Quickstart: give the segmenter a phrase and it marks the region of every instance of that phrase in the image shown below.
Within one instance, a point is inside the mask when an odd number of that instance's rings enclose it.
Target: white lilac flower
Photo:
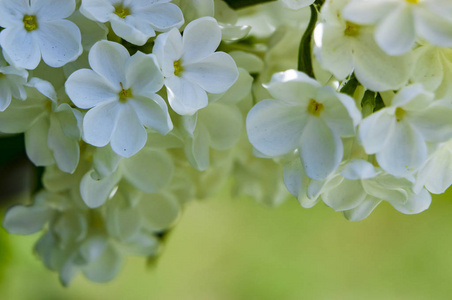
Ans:
[[[173,28],[178,28],[185,22],[180,8],[168,0],[155,0],[151,1],[145,0],[83,0],[80,9],[81,13],[92,20],[104,23],[110,22],[113,31],[120,37],[133,44],[140,45],[144,45],[150,37],[156,36],[156,31],[161,32],[165,32]]]
[[[366,25],[376,24],[375,34],[375,38],[379,46],[387,53],[391,55],[400,55],[407,52],[412,49],[415,44],[417,36],[424,39],[434,45],[445,47],[452,47],[452,6],[451,1],[437,0],[353,0],[343,9],[343,14],[346,19],[355,23]]]
[[[147,134],[145,127],[154,129],[164,135],[168,133],[173,127],[165,101],[156,92],[160,90],[163,84],[163,78],[157,65],[154,56],[138,52],[131,57],[126,48],[119,44],[107,41],[100,41],[93,46],[89,53],[89,63],[92,69],[82,69],[75,72],[69,77],[66,83],[66,92],[77,107],[89,110],[83,118],[83,137],[86,142],[97,147],[102,147],[110,143],[113,151],[122,156],[129,157],[135,154],[146,144]]]
[[[362,160],[352,160],[344,169],[341,173],[330,179],[333,184],[326,183],[321,196],[325,203],[337,211],[343,211],[346,218],[352,221],[358,221],[367,217],[378,205],[381,201],[385,201],[389,203],[398,211],[405,214],[417,214],[429,208],[432,198],[426,189],[420,189],[417,193],[413,192],[413,183],[405,178],[398,178],[374,168],[369,162]]]
[[[181,115],[192,115],[198,110],[207,106],[208,102],[208,93],[219,94],[229,89],[237,79],[239,74],[235,63],[231,56],[223,52],[215,52],[221,42],[221,31],[215,19],[205,16],[190,23],[185,28],[183,37],[176,28],[159,35],[156,39],[153,51],[157,58],[165,78],[164,82],[168,92],[168,100],[171,107],[175,112]]]
[[[341,14],[341,10],[348,1],[346,0],[336,0],[326,2],[322,7],[322,19],[323,17],[321,48],[314,50],[320,62],[322,67],[334,74],[337,79],[343,80],[353,72],[360,83],[370,90],[377,91],[393,90],[398,89],[405,85],[411,73],[411,60],[409,55],[397,56],[390,56],[378,47],[373,38],[373,29],[368,26],[363,26],[346,21]]]
[[[8,133],[25,133],[25,143],[27,155],[34,164],[38,166],[47,166],[56,163],[61,170],[68,173],[73,173],[78,165],[79,159],[79,141],[81,137],[81,113],[76,109],[71,108],[67,103],[58,103],[55,90],[49,82],[36,78],[32,78],[27,84],[29,87],[27,91],[28,97],[25,101],[14,100],[8,109],[0,113],[0,131]]]
[[[441,100],[434,101],[434,94],[423,89],[422,85],[416,84],[404,88],[395,95],[390,105],[369,116],[362,121],[359,127],[359,136],[366,152],[370,154],[375,154],[379,165],[387,172],[395,176],[407,176],[415,171],[426,161],[428,154],[427,142],[438,143],[446,141],[452,137],[452,106],[447,101]]]
[[[416,177],[416,181],[414,191],[420,191],[424,185],[426,189],[432,193],[437,194],[442,194],[449,188],[452,183],[452,140],[442,144],[431,154],[426,162],[419,170]]]
[[[253,107],[247,117],[246,125],[250,142],[255,148],[266,156],[273,157],[284,155],[298,149],[300,157],[307,175],[313,179],[323,180],[338,167],[343,157],[343,145],[341,137],[349,137],[355,135],[355,128],[361,119],[361,115],[353,99],[346,95],[338,93],[330,86],[322,86],[316,81],[305,74],[294,70],[274,74],[266,88],[276,100],[270,99],[263,100]]]
[[[33,1],[23,0],[0,0],[0,26],[4,28],[0,33],[0,44],[6,59],[14,65],[21,68],[28,69],[32,69],[36,68],[42,58],[45,63],[52,67],[60,67],[71,61],[75,60],[82,52],[81,37],[80,31],[74,23],[64,19],[71,15],[75,9],[75,0],[64,0],[56,2],[51,0],[37,0]]]
[[[425,88],[430,91],[434,91],[437,98],[442,99],[450,99],[452,96],[452,86],[450,83],[452,80],[452,49],[433,46],[427,44],[419,47],[412,52],[415,59],[411,80],[415,83],[422,83]]]

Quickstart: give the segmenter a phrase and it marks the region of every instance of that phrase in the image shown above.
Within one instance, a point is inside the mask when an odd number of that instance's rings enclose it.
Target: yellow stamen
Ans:
[[[344,32],[345,35],[347,36],[354,37],[358,35],[360,31],[360,26],[354,23],[346,21],[346,28]]]
[[[119,96],[119,101],[122,102],[126,102],[128,98],[132,98],[133,96],[132,92],[130,88],[126,90],[127,89],[124,89],[122,82],[121,84],[120,82],[121,90],[118,94]]]
[[[407,2],[413,4],[417,4],[423,0],[404,0]]]
[[[36,16],[32,15],[24,15],[23,19],[24,27],[28,32],[35,30],[38,28],[38,24],[36,18]]]
[[[176,76],[180,76],[180,75],[184,70],[184,68],[181,63],[181,60],[180,59],[174,62],[174,73]]]
[[[324,105],[320,103],[319,103],[315,100],[314,99],[310,99],[310,102],[308,106],[308,112],[312,115],[318,117],[324,110]]]
[[[395,113],[396,118],[397,122],[398,122],[402,121],[405,115],[406,111],[403,109],[399,107],[397,107]]]
[[[119,17],[124,19],[126,16],[130,15],[130,9],[126,7],[125,7],[121,4],[117,4],[119,5],[115,6],[115,14],[119,16]]]

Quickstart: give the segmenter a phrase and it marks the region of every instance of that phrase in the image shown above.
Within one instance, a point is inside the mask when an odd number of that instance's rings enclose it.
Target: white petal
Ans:
[[[307,187],[309,180],[305,174],[300,160],[298,157],[294,157],[291,161],[284,165],[283,171],[283,175],[284,183],[289,192],[298,199],[302,198],[302,195],[306,195]]]
[[[200,171],[205,171],[209,166],[210,160],[209,149],[210,141],[210,137],[207,128],[203,124],[199,124],[194,132],[193,137],[189,139],[185,144],[185,152],[187,159],[193,167]]]
[[[125,177],[133,186],[147,193],[153,193],[157,192],[164,187],[169,184],[173,174],[174,166],[172,159],[167,153],[163,151],[153,150],[149,148],[145,148],[136,155],[123,161],[122,166],[122,170]]]
[[[431,203],[432,199],[430,194],[427,190],[423,189],[417,194],[411,192],[409,197],[405,203],[399,203],[395,201],[389,201],[394,208],[401,212],[405,214],[416,214],[428,209]]]
[[[322,67],[333,73],[337,79],[342,80],[352,73],[354,68],[353,63],[353,52],[351,40],[344,36],[344,28],[337,26],[325,26],[322,37],[321,58],[319,59]]]
[[[162,88],[163,84],[163,76],[158,66],[156,59],[154,55],[146,55],[141,52],[136,52],[127,63],[126,70],[126,81],[124,84],[124,88],[132,88],[133,95],[138,95],[145,96],[156,93]]]
[[[410,5],[404,5],[388,14],[377,26],[375,33],[375,38],[378,44],[384,51],[390,55],[401,55],[411,50],[415,43],[415,31],[412,10]]]
[[[35,233],[41,230],[44,226],[51,218],[53,214],[53,211],[44,206],[39,206],[35,205],[29,206],[16,205],[8,209],[5,215],[3,222],[3,226],[9,233],[13,234],[17,234],[26,235]]]
[[[204,124],[209,132],[210,138],[210,146],[217,150],[225,150],[231,148],[236,143],[237,143],[241,135],[242,123],[242,115],[240,111],[236,106],[228,105],[224,105],[217,103],[213,103],[199,112],[199,117],[198,121]]]
[[[446,102],[440,101],[436,101],[426,109],[410,116],[410,120],[413,124],[416,129],[420,131],[426,141],[439,142],[444,142],[452,138],[452,107]]]
[[[179,215],[180,208],[177,199],[168,195],[158,194],[147,196],[142,198],[138,207],[142,213],[146,224],[145,226],[151,230],[156,231],[160,231],[168,229],[177,218]]]
[[[215,19],[210,17],[203,17],[191,22],[185,27],[183,37],[184,52],[182,58],[185,63],[193,63],[205,58],[213,53],[219,46],[221,39],[221,31]]]
[[[127,62],[130,56],[125,47],[117,43],[108,41],[98,41],[91,49],[89,53],[89,63],[92,69],[98,74],[102,76],[114,87],[120,91],[120,83],[125,83],[125,73]]]
[[[392,100],[391,105],[392,107],[401,106],[405,109],[418,110],[423,110],[432,102],[434,98],[434,94],[425,90],[421,84],[417,83],[417,84],[410,85],[404,88],[397,93]]]
[[[237,67],[232,57],[225,53],[221,52],[216,52],[197,62],[189,65],[184,65],[184,71],[182,75],[184,78],[199,85],[205,90],[210,93],[222,93],[229,89],[236,81],[239,75]]]
[[[198,85],[190,82],[181,77],[175,76],[171,77],[166,79],[165,84],[167,88],[168,96],[168,100],[171,107],[175,112],[181,115],[191,115],[200,109],[206,107],[208,103],[207,93]]]
[[[37,166],[46,166],[50,165],[54,163],[54,159],[50,150],[47,143],[48,143],[49,125],[50,127],[49,119],[47,116],[43,116],[38,120],[37,120],[29,130],[25,132],[25,143],[27,155],[33,163]]]
[[[388,139],[385,145],[381,151],[377,153],[376,157],[378,162],[383,169],[394,176],[404,176],[418,169],[427,159],[427,147],[421,134],[417,130],[412,128],[410,124],[404,121],[396,122],[392,132],[388,135]]]
[[[396,201],[400,203],[404,203],[408,197],[407,189],[411,188],[411,183],[404,178],[396,178],[388,174],[383,173],[383,174],[367,180],[362,180],[363,187],[368,194],[380,200],[391,201]]]
[[[6,80],[0,80],[0,112],[2,112],[10,105],[12,97],[12,94],[11,89]]]
[[[317,95],[317,91],[321,86],[321,84],[304,73],[294,70],[289,70],[287,71],[273,74],[271,82],[263,86],[270,92],[270,94],[276,99],[289,102],[295,104],[308,105],[310,99],[315,99]]]
[[[50,125],[48,139],[48,146],[53,152],[54,157],[57,164],[60,169],[65,172],[70,173],[74,172],[78,164],[80,151],[79,144],[77,139],[72,139],[63,132],[61,121],[54,115],[50,117]]]
[[[113,245],[109,244],[108,245],[100,257],[96,260],[83,268],[82,270],[87,279],[96,282],[107,282],[111,280],[116,277],[120,270],[122,266],[122,257],[119,252],[115,249]]]
[[[297,148],[306,123],[306,113],[303,108],[296,106],[288,105],[282,101],[270,100],[263,100],[254,106],[248,114],[246,121],[246,126],[249,139],[252,145],[259,151],[269,156],[277,156],[285,154]]]
[[[151,24],[156,30],[161,31],[166,31],[174,27],[179,28],[184,22],[184,18],[182,12],[178,6],[172,3],[157,3],[152,5],[147,8],[141,9],[134,14],[141,19]]]
[[[18,27],[14,27],[12,28],[6,28],[0,32],[0,44],[3,49],[5,55],[12,64],[17,67],[27,69],[35,69],[38,65],[41,59],[41,54],[38,40],[37,40],[35,32],[28,32],[22,28]]]
[[[395,9],[394,1],[361,1],[352,1],[347,5],[345,7],[342,12],[344,18],[358,24],[373,24],[382,18],[386,16]]]
[[[361,159],[353,159],[345,166],[343,171],[340,174],[344,177],[348,179],[354,180],[363,179],[367,179],[375,177],[377,173],[374,166],[369,162]]]
[[[340,211],[349,210],[354,208],[360,205],[366,197],[367,194],[364,190],[361,184],[360,180],[354,180],[344,179],[339,185],[323,193],[322,194],[322,199],[327,205],[331,207],[336,211]]]
[[[412,81],[415,82],[422,83],[427,90],[434,91],[439,87],[443,79],[444,70],[445,66],[443,66],[441,59],[441,51],[435,47],[428,45],[422,46],[413,51],[413,55],[415,62],[413,71],[411,75],[412,77]]]
[[[420,192],[424,185],[431,193],[437,194],[441,194],[445,192],[448,187],[452,184],[452,153],[449,146],[445,146],[439,149],[438,149],[426,163],[418,172],[417,179],[414,190],[416,192]]]
[[[357,38],[353,46],[354,50],[354,58],[355,74],[360,83],[369,89],[376,91],[395,90],[401,88],[407,81],[411,73],[411,69],[412,65],[411,56],[407,55],[399,56],[390,56],[378,47],[371,33],[370,32],[361,33]]]
[[[31,99],[27,99],[27,101],[16,100],[12,102],[8,109],[3,112],[0,112],[0,131],[7,133],[21,133],[27,131],[32,125],[41,115],[43,112],[43,103],[35,102],[31,101]]]
[[[88,207],[92,208],[96,208],[104,204],[110,195],[111,192],[114,188],[120,179],[118,172],[115,172],[108,176],[98,180],[93,179],[92,173],[95,171],[90,171],[84,175],[80,183],[80,193],[83,200]]]
[[[452,22],[451,18],[447,19],[439,15],[434,13],[427,9],[421,8],[415,10],[415,26],[417,34],[424,39],[434,45],[442,47],[452,47]]]
[[[147,139],[147,135],[146,131],[144,127],[141,123],[134,109],[127,103],[121,106],[120,112],[117,120],[116,127],[113,132],[111,139],[111,144],[113,151],[120,155],[124,157],[129,157],[135,154],[144,147]]]
[[[365,149],[366,153],[371,154],[377,153],[383,149],[393,128],[396,121],[394,117],[388,113],[388,109],[383,109],[363,119],[359,127],[359,136],[362,143]]]
[[[114,102],[109,102],[98,105],[87,112],[84,118],[83,123],[83,139],[88,143],[97,147],[102,147],[109,143],[118,121],[121,108],[118,102],[112,101]]]
[[[80,11],[83,15],[92,20],[97,21],[104,23],[108,21],[115,10],[114,6],[108,1],[104,0],[83,0],[80,7]]]
[[[133,44],[140,46],[144,45],[150,37],[150,36],[137,29],[136,27],[122,19],[118,18],[120,20],[113,19],[110,21],[112,29],[116,35]]]
[[[343,145],[341,139],[328,128],[324,121],[317,117],[310,117],[303,131],[300,142],[300,156],[307,175],[311,178],[317,180],[323,180],[339,166],[343,156]]]
[[[62,19],[69,17],[74,11],[76,6],[75,0],[31,0],[31,10],[35,13],[37,17],[40,22],[45,21],[53,20]]]
[[[93,155],[93,167],[97,174],[96,175],[100,178],[106,177],[114,172],[117,168],[122,157],[118,155],[112,150],[110,146],[100,148],[96,148]]]
[[[80,56],[83,50],[81,43],[81,33],[77,26],[73,23],[67,20],[58,20],[52,21],[44,22],[39,25],[39,30],[36,31],[36,36],[39,42],[42,58],[47,65],[57,68],[62,66],[69,62],[73,61]]]
[[[119,99],[118,93],[114,91],[114,88],[102,77],[93,71],[88,69],[80,69],[70,75],[65,84],[65,88],[66,92],[74,104],[79,108],[86,109],[93,107],[104,102],[108,102]]]
[[[157,57],[164,76],[167,77],[174,76],[174,62],[179,60],[181,58],[183,51],[183,44],[181,35],[177,29],[175,28],[166,33],[159,34],[155,40],[155,43],[153,49],[153,54]]]
[[[130,105],[133,107],[140,121],[145,127],[154,129],[158,131],[163,135],[165,135],[173,129],[173,125],[169,114],[167,105],[165,101],[159,95],[155,94],[150,98],[140,97],[135,97],[129,100]]]
[[[49,81],[43,80],[39,78],[33,77],[35,78],[31,78],[27,84],[27,86],[35,88],[41,94],[55,102],[57,101],[57,95],[55,89],[51,83]]]
[[[28,12],[29,2],[28,0],[11,0],[7,1],[0,1],[0,26],[6,28],[10,26],[19,26],[23,24],[22,21],[24,14]]]
[[[318,97],[315,99],[324,105],[325,110],[320,117],[328,126],[336,134],[343,137],[348,137],[355,136],[355,128],[361,120],[361,114],[352,98],[345,94],[337,93],[332,87],[324,86],[318,92]]]
[[[368,217],[372,211],[376,208],[381,201],[371,196],[367,196],[365,200],[358,206],[350,210],[342,212],[347,220],[352,221],[360,221]]]

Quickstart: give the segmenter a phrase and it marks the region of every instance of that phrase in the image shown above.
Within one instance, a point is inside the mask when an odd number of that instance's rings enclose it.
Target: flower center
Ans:
[[[346,28],[344,31],[344,33],[346,36],[355,37],[359,34],[360,28],[360,26],[354,23],[346,21]]]
[[[121,87],[121,91],[118,93],[119,97],[119,101],[122,102],[126,102],[128,98],[132,98],[133,96],[132,92],[130,88],[126,90],[124,88],[122,83],[120,83]]]
[[[24,15],[23,19],[24,27],[26,31],[30,32],[37,29],[38,28],[37,19],[36,21],[36,16],[32,15]]]
[[[397,107],[395,113],[396,118],[397,122],[398,122],[402,121],[406,113],[407,112],[403,109],[399,107]]]
[[[423,0],[404,0],[407,2],[413,4],[417,4]]]
[[[119,17],[123,19],[127,16],[130,15],[130,9],[127,7],[125,7],[121,4],[119,4],[115,6],[115,14],[119,16]]]
[[[174,62],[174,73],[176,76],[180,76],[181,74],[184,70],[184,68],[181,63],[181,60],[180,59]]]
[[[319,103],[313,99],[310,99],[310,102],[308,106],[308,112],[312,115],[318,117],[324,110],[324,105],[320,103]]]

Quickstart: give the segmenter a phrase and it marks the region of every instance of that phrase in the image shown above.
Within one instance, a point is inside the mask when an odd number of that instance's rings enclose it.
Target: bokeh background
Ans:
[[[431,208],[422,214],[410,216],[398,213],[390,205],[382,203],[367,220],[353,223],[345,220],[342,215],[321,204],[309,210],[302,208],[295,199],[289,199],[278,208],[269,208],[255,202],[249,198],[231,198],[226,189],[217,197],[188,204],[179,221],[168,237],[161,255],[157,261],[149,262],[142,258],[129,258],[118,278],[107,284],[92,283],[79,275],[67,289],[61,286],[55,273],[47,270],[32,252],[32,248],[39,235],[27,236],[8,235],[4,230],[0,229],[0,299],[6,299],[181,299],[451,299],[452,292],[452,191],[434,198]]]

